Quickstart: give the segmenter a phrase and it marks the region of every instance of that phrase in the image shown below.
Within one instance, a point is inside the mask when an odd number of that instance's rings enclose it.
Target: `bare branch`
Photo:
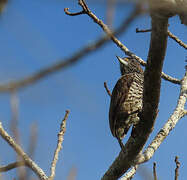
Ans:
[[[134,176],[136,173],[138,166],[137,164],[135,167],[134,167],[128,172],[124,175],[125,176],[120,179],[121,180],[131,180]]]
[[[82,14],[86,14],[85,11],[81,11],[76,13],[72,13],[68,11],[70,9],[68,8],[64,8],[64,12],[68,15],[73,16],[81,15]]]
[[[176,84],[180,85],[181,84],[181,80],[180,80],[176,78],[174,78],[162,72],[161,77],[165,80],[173,83]]]
[[[0,134],[3,139],[14,149],[16,153],[20,155],[24,160],[28,167],[30,167],[36,174],[41,180],[46,180],[47,178],[47,177],[43,170],[33,161],[32,161],[29,157],[22,149],[13,139],[4,129],[1,122],[0,123]]]
[[[176,166],[175,173],[175,180],[178,180],[179,174],[180,162],[178,160],[178,156],[176,156],[175,159]]]
[[[107,84],[108,83],[104,82],[104,86],[108,95],[111,97],[112,95],[110,91],[107,86]]]
[[[136,28],[136,33],[140,33],[151,32],[151,29],[141,29],[141,30],[138,28]]]
[[[148,59],[148,63],[146,67],[145,74],[144,87],[143,110],[140,116],[140,122],[137,127],[133,130],[133,134],[130,138],[126,144],[126,150],[123,154],[122,151],[120,154],[105,174],[102,179],[116,179],[118,178],[129,169],[132,164],[133,159],[139,154],[143,147],[146,141],[153,129],[154,122],[156,118],[158,110],[158,106],[160,95],[161,72],[165,55],[167,42],[167,37],[168,17],[154,15],[157,13],[155,11],[152,15],[152,30],[151,43],[149,51]],[[138,60],[141,64],[146,65],[146,63],[140,58],[128,50],[128,48],[121,43],[112,33],[110,29],[99,19],[89,10],[87,4],[85,7],[85,2],[82,0],[78,2],[89,17],[90,16],[106,33],[113,41],[117,46],[121,48],[126,54]],[[178,85],[181,82],[178,80]]]
[[[154,161],[153,166],[153,174],[154,180],[158,180],[157,179],[156,167],[156,163]]]
[[[72,55],[72,56],[66,59],[63,59],[56,63],[33,74],[29,76],[19,80],[10,82],[6,84],[1,84],[0,87],[0,92],[5,92],[15,90],[19,90],[17,89],[22,88],[26,87],[31,84],[35,83],[43,78],[44,78],[50,75],[51,74],[61,70],[72,65],[73,65],[78,62],[90,53],[96,51],[108,42],[109,42],[110,38],[111,37],[105,36],[101,36],[103,37],[98,38],[98,40],[83,47]],[[115,35],[119,35],[123,32],[126,31],[128,26],[142,13],[142,9],[140,6],[136,6],[130,15],[122,23],[119,28],[118,27],[114,33]]]
[[[64,139],[64,135],[66,130],[66,122],[70,111],[68,110],[66,110],[66,113],[63,120],[62,121],[62,122],[60,126],[60,132],[58,134],[58,141],[57,146],[55,151],[53,160],[51,166],[51,173],[49,179],[49,180],[53,180],[55,175],[56,166],[58,158],[59,153],[62,148],[62,143]]]
[[[102,22],[103,21],[99,19],[96,15],[92,13],[84,1],[85,0],[79,0],[79,4],[82,8],[85,13],[86,14],[91,18],[92,18],[94,22],[98,24],[103,30],[117,46],[128,56],[130,56],[134,58],[135,59],[140,62],[141,65],[146,66],[146,62],[142,59],[133,53],[119,40],[114,36],[113,32],[109,29],[107,25]],[[169,76],[164,73],[162,73],[162,75],[163,79],[164,79],[171,82],[176,84],[180,84],[180,80],[177,79]]]
[[[98,18],[97,17],[96,15],[92,13],[86,4],[84,0],[78,0],[79,4],[82,8],[85,13],[92,19],[93,19],[94,22],[100,26],[103,30],[111,39],[125,54],[132,57],[136,59],[143,65],[147,64],[141,59],[141,58],[137,56],[129,50],[126,46],[121,43],[121,41],[116,38],[111,30],[109,29],[107,25],[103,23],[103,21]]]
[[[173,39],[175,41],[181,46],[186,49],[187,49],[187,44],[186,44],[183,42],[176,36],[169,31],[168,32],[169,37]]]
[[[18,167],[25,166],[26,166],[26,163],[23,161],[18,161],[13,163],[12,163],[5,166],[1,166],[0,168],[0,172],[5,172],[13,169]]]
[[[138,154],[140,154],[149,136],[153,129],[154,124],[157,114],[158,110],[158,106],[160,95],[161,73],[166,50],[167,40],[168,17],[162,17],[152,14],[152,25],[151,40],[148,58],[148,63],[147,63],[144,75],[144,86],[143,105],[143,109],[140,115],[140,121],[138,125],[134,128],[130,137],[125,145],[125,153],[121,151],[119,155],[115,160],[107,171],[102,178],[102,180],[116,180],[126,172],[132,165],[136,164],[134,161]]]
[[[186,44],[176,36],[173,34],[168,30],[168,36],[175,41],[181,46],[186,49],[187,49],[187,44]],[[136,29],[136,33],[140,33],[151,32],[151,29],[145,29],[139,30],[137,27]]]
[[[187,73],[186,71],[184,78],[183,78],[181,83],[180,94],[178,100],[177,105],[173,113],[168,120],[164,126],[163,126],[154,139],[144,152],[143,155],[139,156],[137,160],[137,163],[142,163],[149,160],[153,156],[155,152],[159,147],[164,140],[175,127],[178,121],[186,115],[187,115],[186,110],[184,110],[187,98]]]

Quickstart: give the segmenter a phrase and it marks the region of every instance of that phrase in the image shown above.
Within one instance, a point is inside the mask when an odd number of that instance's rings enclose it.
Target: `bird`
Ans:
[[[123,139],[132,125],[134,126],[139,122],[139,118],[138,113],[141,112],[142,107],[143,91],[144,72],[139,62],[135,59],[131,57],[120,58],[119,56],[116,56],[119,61],[120,66],[121,76],[113,89],[111,97],[109,112],[109,123],[111,132],[114,137],[117,138],[119,144],[122,150],[124,151],[124,146],[122,142]]]

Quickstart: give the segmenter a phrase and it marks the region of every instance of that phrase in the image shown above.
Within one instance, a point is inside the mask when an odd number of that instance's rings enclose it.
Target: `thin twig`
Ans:
[[[16,161],[18,162],[11,163],[5,166],[1,166],[0,168],[0,172],[5,172],[13,169],[19,167],[28,165],[23,161]]]
[[[136,33],[140,33],[151,32],[151,29],[141,29],[141,30],[138,28],[136,28]]]
[[[125,54],[134,58],[138,60],[140,63],[145,65],[145,63],[141,58],[137,56],[133,53],[124,45],[114,36],[112,31],[109,29],[107,25],[103,23],[103,21],[98,18],[97,17],[96,15],[92,13],[86,4],[84,0],[79,0],[79,4],[82,8],[85,13],[91,18],[92,18],[94,22],[100,26],[104,31],[111,39],[121,50],[125,52]]]
[[[112,179],[110,178],[117,179],[130,168],[131,164],[130,162],[134,160],[133,158],[141,151],[146,141],[153,129],[154,122],[158,111],[158,106],[160,94],[160,75],[165,76],[161,72],[165,55],[166,49],[167,39],[168,17],[162,17],[155,15],[157,13],[152,14],[152,25],[153,29],[151,39],[151,43],[149,51],[148,59],[149,63],[145,71],[145,77],[144,89],[148,93],[144,96],[143,105],[143,112],[140,118],[142,122],[141,124],[140,122],[134,132],[134,136],[128,140],[126,146],[128,147],[126,153],[124,153],[122,158],[122,153],[118,156],[109,169],[101,179]],[[87,6],[85,7],[85,3],[83,0],[79,1],[79,3],[88,16],[92,18],[106,33],[111,39],[119,48],[125,52],[125,54],[134,58],[140,62],[144,67],[146,64],[141,58],[137,56],[133,53],[129,51],[129,49],[125,46],[113,35],[111,30],[99,19],[89,10]],[[141,131],[143,138],[136,138],[136,145],[132,146],[132,140],[134,143],[135,139],[134,137],[140,137],[135,134]],[[179,84],[182,82],[178,79],[175,83]],[[148,88],[150,83],[152,88]],[[142,125],[144,125],[147,124],[146,126],[142,128]],[[130,151],[131,149],[136,151]],[[160,37],[158,40],[158,35]],[[131,156],[130,158],[129,153]]]
[[[143,104],[142,116],[140,118],[142,122],[140,125],[140,122],[134,131],[134,135],[130,137],[126,144],[125,152],[121,152],[119,156],[116,159],[102,178],[102,180],[112,179],[116,179],[123,175],[132,165],[131,161],[135,160],[134,159],[141,151],[153,128],[154,123],[158,109],[159,98],[160,92],[160,80],[162,67],[165,55],[167,41],[167,37],[168,17],[161,18],[157,16],[152,17],[152,24],[153,28],[150,47],[149,51],[148,62],[149,60],[148,66],[146,66],[145,72],[146,76],[144,86],[147,93],[144,97]],[[134,54],[115,37],[110,29],[88,9],[88,6],[85,10],[85,2],[82,0],[79,3],[88,16],[104,30],[105,32],[118,47],[125,52],[125,54],[134,58],[140,62],[141,64],[146,65],[146,63],[139,57]],[[139,131],[141,132],[141,136],[137,136]],[[150,83],[152,88],[147,88]],[[157,39],[159,34],[162,38]],[[142,124],[146,125],[142,128]]]
[[[169,37],[175,41],[181,46],[187,50],[187,44],[186,44],[182,41],[176,36],[173,34],[168,30],[168,33]]]
[[[84,0],[79,0],[79,4],[82,8],[85,14],[86,14],[91,18],[92,18],[94,22],[100,26],[103,30],[117,46],[128,56],[129,56],[135,59],[140,62],[141,65],[146,66],[146,62],[138,56],[133,53],[118,39],[114,36],[113,32],[109,29],[107,25],[103,23],[103,21],[96,16],[96,15],[92,13],[86,4]],[[166,80],[176,84],[180,84],[181,81],[177,79],[165,74],[166,73],[162,73],[162,78]],[[68,13],[72,13],[70,12],[68,11]],[[75,14],[74,12],[73,14]]]
[[[90,54],[89,53],[93,52],[97,50],[107,43],[110,39],[107,35],[103,35],[105,36],[102,36],[92,43],[90,43],[80,49],[71,56],[69,58],[58,60],[60,61],[53,64],[48,67],[44,68],[33,74],[23,78],[22,79],[13,81],[5,84],[1,84],[0,87],[0,92],[8,92],[14,90],[18,90],[18,89],[27,87],[27,86],[37,82],[38,81],[48,76],[53,73],[57,72],[65,68],[73,65],[81,60],[83,60],[83,56],[84,57]],[[142,12],[142,8],[137,5],[132,12],[121,24],[114,32],[115,35],[120,35],[122,32],[126,31],[129,26]]]
[[[112,95],[110,91],[107,86],[107,84],[108,83],[104,82],[104,86],[108,95],[111,97]]]
[[[154,161],[153,166],[153,174],[154,180],[158,180],[157,179],[156,167],[156,163]]]
[[[168,36],[175,41],[181,46],[186,49],[187,49],[187,44],[186,44],[176,36],[173,34],[168,30]],[[138,30],[140,29],[136,28],[136,33],[140,33],[151,32],[151,29],[144,29]]]
[[[29,158],[29,157],[22,149],[13,139],[4,129],[2,125],[2,122],[0,122],[0,134],[3,139],[14,149],[16,153],[20,155],[24,160],[28,167],[30,167],[37,176],[42,180],[46,180],[48,178],[44,172],[34,161]]]
[[[180,162],[178,160],[178,156],[176,156],[175,159],[176,166],[175,173],[175,180],[178,180],[179,174]]]
[[[68,110],[66,110],[66,113],[63,120],[62,121],[61,125],[60,126],[60,132],[58,134],[58,141],[56,149],[54,155],[53,160],[51,166],[51,173],[49,179],[49,180],[53,180],[55,175],[56,166],[58,159],[59,153],[62,148],[62,143],[64,139],[64,135],[66,130],[66,122],[70,111]]]
[[[67,10],[69,10],[69,8],[64,8],[64,12],[68,15],[73,16],[82,15],[80,14],[85,14],[85,11],[75,12],[77,13],[71,13]]]

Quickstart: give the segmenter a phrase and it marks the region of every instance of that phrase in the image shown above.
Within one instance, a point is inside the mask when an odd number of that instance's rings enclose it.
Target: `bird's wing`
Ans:
[[[127,97],[130,87],[133,81],[133,76],[134,76],[131,72],[130,74],[124,75],[118,80],[112,92],[111,100],[110,104],[109,115],[109,122],[111,131],[114,137],[115,136],[116,138],[115,131],[115,125],[117,120],[119,116],[123,115],[123,117],[127,116],[128,118],[128,112],[124,112],[124,108],[122,111],[122,105],[125,101]]]

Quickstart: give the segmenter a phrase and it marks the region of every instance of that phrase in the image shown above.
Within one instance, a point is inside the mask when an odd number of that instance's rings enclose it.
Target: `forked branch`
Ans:
[[[148,58],[148,64],[146,64],[141,58],[137,56],[133,53],[129,51],[127,47],[122,44],[112,33],[110,29],[88,9],[88,6],[85,7],[85,3],[83,0],[79,0],[79,4],[89,17],[91,17],[106,33],[113,41],[114,43],[124,51],[126,55],[130,56],[138,60],[141,64],[146,65],[145,73],[144,88],[143,109],[142,113],[140,117],[140,122],[137,126],[133,131],[133,135],[129,139],[125,146],[125,152],[121,152],[120,154],[103,177],[102,180],[110,179],[114,180],[119,178],[121,176],[131,167],[136,156],[140,153],[144,146],[144,145],[153,129],[154,122],[156,118],[158,110],[158,106],[160,94],[161,73],[166,49],[167,41],[167,37],[168,17],[160,17],[154,14],[157,14],[155,13],[152,14],[152,33],[151,40]],[[159,35],[160,39],[157,38]],[[151,86],[152,88],[147,87]]]
[[[69,114],[69,110],[67,110],[63,120],[60,126],[60,131],[58,135],[58,141],[57,146],[55,151],[53,160],[51,166],[51,173],[49,177],[47,177],[47,176],[43,170],[26,154],[23,150],[14,140],[4,129],[1,122],[0,123],[0,134],[3,139],[8,143],[23,160],[18,162],[12,163],[6,166],[0,167],[0,172],[3,172],[8,171],[14,168],[16,168],[22,166],[26,166],[33,170],[34,173],[42,180],[50,180],[54,179],[56,166],[58,158],[59,153],[62,148],[63,137],[65,133],[66,129],[66,122]]]
[[[24,88],[32,84],[33,84],[42,79],[45,78],[53,73],[57,72],[75,64],[76,63],[82,60],[83,58],[84,57],[97,50],[107,43],[111,39],[106,35],[98,38],[98,39],[91,43],[89,43],[85,46],[81,48],[76,52],[69,57],[65,59],[62,59],[48,67],[42,69],[37,72],[30,75],[19,80],[12,81],[4,84],[0,84],[0,92],[9,92],[14,90],[18,90],[22,88]],[[119,27],[115,30],[113,34],[118,35],[126,31],[129,26],[139,15],[143,13],[142,9],[141,7],[137,5],[127,18],[124,19],[124,20]]]
[[[109,29],[107,25],[103,23],[103,21],[99,19],[96,15],[92,13],[90,9],[88,7],[84,0],[78,0],[78,4],[82,7],[82,11],[80,11],[85,13],[81,13],[82,14],[87,14],[93,21],[99,25],[108,36],[127,56],[130,56],[134,58],[138,61],[139,61],[141,65],[146,66],[146,62],[138,56],[130,51],[121,41],[114,36],[113,32]],[[162,72],[162,75],[161,75],[163,79],[171,82],[176,84],[180,84],[181,81],[166,74]],[[80,14],[80,12],[77,13],[73,13],[69,12],[68,10],[70,9],[66,8],[64,10],[67,15],[71,15],[73,14],[74,16],[76,15],[80,15]]]

